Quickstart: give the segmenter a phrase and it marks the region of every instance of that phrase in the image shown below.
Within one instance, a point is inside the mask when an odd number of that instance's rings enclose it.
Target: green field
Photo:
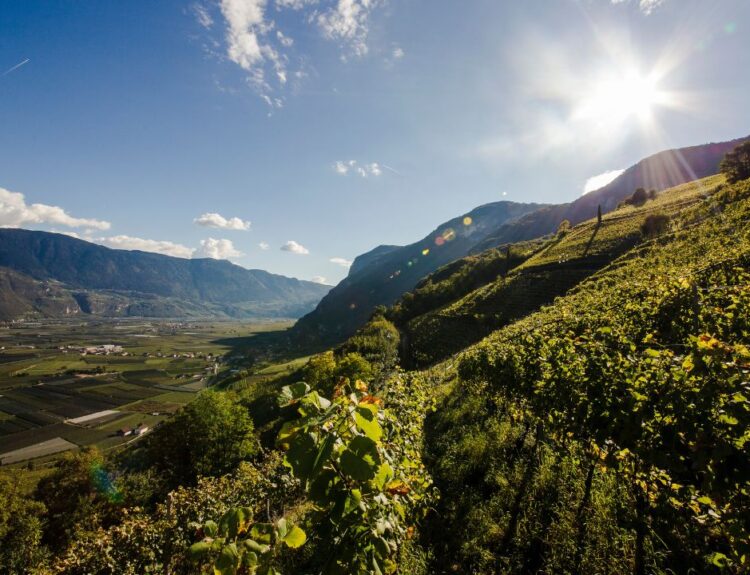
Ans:
[[[224,377],[257,361],[259,353],[249,354],[256,334],[288,329],[289,323],[191,322],[187,323],[134,320],[118,322],[60,322],[18,324],[0,330],[0,454],[18,450],[27,451],[30,459],[45,450],[37,444],[56,441],[61,445],[69,442],[79,447],[93,445],[103,449],[113,448],[133,439],[116,434],[119,429],[145,424],[152,428],[192,400],[198,392]],[[122,349],[108,355],[81,352],[83,348],[115,344]],[[77,423],[68,420],[108,411],[117,413]],[[269,370],[273,372],[283,371],[296,364],[292,362]],[[54,460],[54,455],[39,458],[41,462]]]

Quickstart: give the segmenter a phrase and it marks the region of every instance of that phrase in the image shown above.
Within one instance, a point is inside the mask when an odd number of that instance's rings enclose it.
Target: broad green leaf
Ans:
[[[278,401],[280,405],[287,405],[305,396],[310,390],[310,386],[303,382],[296,382],[298,383],[283,387],[279,396]]]
[[[306,542],[307,538],[305,533],[302,529],[297,526],[293,526],[282,540],[284,544],[291,548],[298,548],[302,546]]]
[[[251,539],[243,540],[243,545],[254,554],[261,555],[266,554],[270,550],[270,546],[266,544],[261,544]]]
[[[373,440],[365,436],[356,436],[348,445],[342,454],[340,460],[341,468],[342,472],[353,479],[360,481],[365,481],[371,479],[375,476],[376,469],[380,462],[380,458],[376,444]]]
[[[373,480],[376,488],[381,491],[385,488],[386,484],[392,479],[393,475],[392,469],[388,463],[384,462],[379,468],[374,479]]]
[[[354,415],[355,422],[358,428],[369,438],[376,442],[380,440],[383,433],[380,425],[374,413],[366,407],[361,406],[356,408]]]
[[[189,555],[192,559],[196,559],[201,557],[208,553],[211,546],[210,542],[202,541],[192,545],[189,549]]]
[[[216,537],[219,529],[217,523],[211,520],[207,520],[203,526],[203,531],[206,536],[212,537]]]
[[[277,537],[282,540],[287,534],[287,520],[283,517],[277,521],[276,525]]]
[[[236,573],[240,563],[240,556],[236,545],[233,543],[224,547],[216,560],[214,564],[214,575],[233,575]]]
[[[274,531],[274,526],[269,523],[256,523],[252,528],[250,532],[251,538],[255,541],[266,544],[271,544]]]
[[[290,441],[290,445],[286,455],[285,460],[291,467],[296,477],[303,480],[308,480],[311,476],[317,457],[318,451],[314,437],[308,433],[306,434],[299,434]]]

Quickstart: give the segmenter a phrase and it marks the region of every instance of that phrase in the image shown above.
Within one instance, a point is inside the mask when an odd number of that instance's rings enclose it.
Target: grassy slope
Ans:
[[[441,505],[427,534],[436,555],[436,572],[483,573],[615,573],[714,572],[723,564],[728,572],[742,573],[742,555],[748,553],[750,475],[747,431],[750,415],[746,379],[750,305],[750,182],[744,182],[682,212],[671,235],[642,244],[553,304],[493,333],[489,338],[435,369],[453,388],[427,427],[427,456],[441,492]],[[604,239],[627,236],[632,229],[622,213],[612,215],[611,232],[602,234],[601,245],[620,246]],[[554,262],[554,253],[581,254],[583,232],[573,232],[570,238],[579,251],[563,250],[563,242],[538,257]],[[677,192],[686,198],[696,191],[689,187]]]
[[[703,197],[714,192],[723,182],[723,176],[714,176],[662,192],[658,197],[639,207],[626,206],[604,216],[600,226],[595,218],[582,223],[563,236],[550,240],[505,277],[500,275],[474,290],[450,302],[437,301],[439,305],[434,309],[401,325],[405,332],[408,345],[404,355],[414,364],[428,364],[443,359],[477,341],[494,330],[547,304],[602,268],[642,241],[641,226],[647,216],[653,214],[667,214],[672,216],[701,201]],[[478,263],[469,258],[465,261],[469,268],[457,266],[458,272],[442,280],[439,286],[444,293],[450,291],[451,283],[466,283],[462,276],[470,275]],[[417,291],[412,298],[427,299],[428,294]],[[527,243],[520,246],[519,251],[530,249]],[[412,307],[420,307],[419,303],[412,302]],[[475,274],[481,275],[481,269]]]

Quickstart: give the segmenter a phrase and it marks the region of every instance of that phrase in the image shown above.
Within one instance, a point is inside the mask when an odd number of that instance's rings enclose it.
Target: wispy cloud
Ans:
[[[217,213],[205,213],[194,219],[194,223],[201,226],[220,229],[240,231],[248,231],[251,227],[251,222],[243,220],[237,217],[226,218]]]
[[[312,282],[323,285],[328,285],[327,280],[328,279],[323,276],[315,276],[311,278]]]
[[[329,260],[330,262],[345,268],[350,268],[353,262],[344,258],[340,257],[334,257]]]
[[[617,4],[630,3],[636,1],[640,9],[644,14],[648,15],[652,13],[658,7],[666,2],[666,0],[610,0],[612,4]]]
[[[341,58],[347,59],[349,53],[359,56],[364,56],[368,51],[369,20],[371,11],[380,4],[379,0],[338,0],[337,5],[322,13],[317,15],[317,22],[326,38],[337,41],[346,49]]]
[[[194,3],[191,8],[196,20],[203,28],[208,29],[213,28],[214,20],[208,10],[204,5],[199,3]]]
[[[308,249],[294,240],[290,240],[280,247],[281,251],[292,253],[299,255],[306,255],[310,253]]]
[[[317,28],[324,39],[340,43],[342,60],[348,60],[351,56],[360,57],[367,54],[371,13],[383,4],[384,0],[219,0],[218,4],[220,15],[225,25],[223,42],[224,57],[246,71],[248,81],[271,108],[283,107],[285,90],[291,80],[304,77],[305,57],[294,53],[295,40],[274,18],[275,13],[285,20],[284,12],[292,11],[300,13],[298,17],[303,26]],[[204,3],[195,3],[192,9],[198,24],[207,31],[215,28],[214,17]],[[395,48],[391,56],[396,59],[403,57],[403,50]],[[212,43],[221,46],[218,40],[212,37]]]
[[[31,61],[29,60],[31,59],[27,58],[8,69],[0,75],[0,77],[3,77],[9,74],[25,65]]]
[[[258,245],[259,246],[261,250],[266,251],[270,249],[270,245],[269,243],[265,241],[261,241]]]
[[[376,177],[382,175],[382,166],[376,162],[360,164],[357,160],[350,160],[348,161],[336,161],[333,165],[333,169],[338,175],[345,176],[351,173],[359,176],[365,178],[372,176]]]
[[[611,170],[595,176],[588,178],[584,185],[583,193],[584,195],[590,192],[595,191],[605,186],[613,181],[622,174],[626,170]]]
[[[232,241],[228,239],[222,239],[208,238],[200,242],[200,249],[195,253],[199,257],[204,257],[220,260],[238,258],[244,255],[242,252],[235,248]]]
[[[0,188],[0,227],[18,227],[26,225],[39,225],[43,224],[60,225],[72,228],[86,228],[100,230],[108,230],[112,225],[106,221],[95,219],[73,217],[62,208],[39,203],[27,204],[23,194]]]
[[[185,258],[191,258],[194,254],[195,250],[184,245],[169,241],[154,240],[135,237],[124,235],[118,235],[109,237],[93,238],[90,240],[95,242],[115,249],[134,250],[157,253],[174,257]]]

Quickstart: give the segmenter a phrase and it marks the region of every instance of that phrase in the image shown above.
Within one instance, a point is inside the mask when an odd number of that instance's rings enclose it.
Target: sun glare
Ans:
[[[645,76],[633,71],[628,73],[617,75],[610,75],[594,82],[589,92],[583,95],[576,114],[579,118],[606,125],[623,122],[634,118],[644,123],[651,123],[654,108],[668,104],[666,94],[659,89],[656,79],[652,76]]]

